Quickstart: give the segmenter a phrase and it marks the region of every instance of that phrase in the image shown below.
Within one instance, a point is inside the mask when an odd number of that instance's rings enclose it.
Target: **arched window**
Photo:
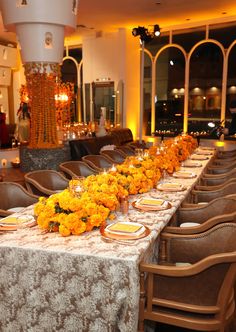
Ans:
[[[226,126],[228,126],[230,121],[231,121],[231,115],[229,110],[232,105],[234,104],[235,106],[236,96],[236,68],[235,64],[236,54],[236,41],[235,41],[229,50],[228,63],[227,82],[226,102],[226,112],[225,116],[226,122]]]
[[[156,82],[155,109],[155,130],[168,130],[177,132],[182,131],[183,125],[185,82],[185,56],[181,47],[171,46],[171,45],[164,48],[160,53],[156,55],[156,74],[155,78]]]
[[[219,122],[221,115],[221,102],[222,86],[223,64],[223,56],[222,49],[215,42],[204,42],[196,45],[190,54],[189,99],[189,105],[188,116],[189,118],[188,131],[198,131],[203,132],[209,129],[207,125],[209,121],[214,121]]]

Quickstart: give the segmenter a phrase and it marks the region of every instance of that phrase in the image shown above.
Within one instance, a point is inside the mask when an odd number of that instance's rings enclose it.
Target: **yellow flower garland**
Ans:
[[[71,180],[68,189],[53,195],[48,198],[41,197],[35,207],[34,211],[40,228],[51,231],[58,231],[63,236],[78,235],[91,230],[95,227],[99,227],[106,222],[107,218],[113,219],[114,215],[111,213],[119,208],[121,198],[130,194],[135,194],[147,192],[153,188],[160,179],[164,170],[171,174],[178,169],[181,161],[186,159],[193,151],[197,146],[197,142],[189,135],[179,137],[176,141],[171,140],[167,141],[163,149],[160,152],[157,147],[151,147],[142,158],[128,157],[123,164],[116,166],[116,170],[111,170],[110,172],[97,175],[92,175],[82,180]]]

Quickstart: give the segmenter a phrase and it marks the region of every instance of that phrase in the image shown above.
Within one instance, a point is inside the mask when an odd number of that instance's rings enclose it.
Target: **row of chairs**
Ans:
[[[24,207],[28,206],[37,202],[39,197],[43,196],[47,197],[63,190],[68,187],[70,179],[80,177],[86,177],[90,175],[97,174],[105,169],[111,168],[115,164],[122,163],[126,157],[135,153],[133,149],[127,146],[123,146],[115,150],[105,150],[99,155],[90,155],[83,157],[83,161],[69,161],[59,164],[60,171],[50,170],[38,170],[26,173],[24,177],[25,181],[26,189],[17,183],[9,182],[0,182],[0,195],[2,198],[0,202],[0,218],[5,217]]]
[[[230,327],[230,323],[235,314],[236,264],[236,180],[230,181],[236,173],[236,163],[229,171],[228,164],[233,164],[232,158],[236,158],[236,150],[226,153],[218,153],[201,179],[201,183],[191,192],[191,203],[184,204],[177,210],[170,223],[162,232],[160,236],[160,245],[159,258],[157,264],[140,263],[140,295],[139,318],[139,331],[144,332],[144,321],[149,320],[174,326],[178,328],[185,328],[198,331],[225,331]],[[204,200],[205,204],[195,204]],[[235,331],[235,327],[228,331]]]

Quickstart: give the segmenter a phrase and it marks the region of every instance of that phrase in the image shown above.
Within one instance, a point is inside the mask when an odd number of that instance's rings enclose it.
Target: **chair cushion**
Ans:
[[[184,228],[185,227],[195,227],[201,224],[194,222],[184,222],[186,223],[182,223],[181,222],[180,227]]]

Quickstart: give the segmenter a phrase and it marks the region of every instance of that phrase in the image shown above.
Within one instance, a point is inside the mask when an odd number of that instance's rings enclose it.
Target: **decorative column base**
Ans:
[[[20,146],[20,156],[21,170],[24,172],[47,169],[59,170],[59,164],[66,161],[71,160],[70,147],[67,145],[58,148],[44,149],[33,149],[26,146]]]

